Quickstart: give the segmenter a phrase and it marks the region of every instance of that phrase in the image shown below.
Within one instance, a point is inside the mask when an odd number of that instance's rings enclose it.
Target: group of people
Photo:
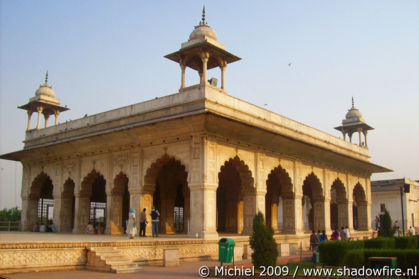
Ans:
[[[311,236],[310,234],[310,250],[315,251],[313,252],[317,251],[318,246],[321,242],[328,241],[328,237],[324,229],[321,233],[319,229],[317,233],[317,235],[313,229]],[[340,233],[335,229],[332,234],[330,240],[340,240],[338,239],[345,240],[350,240],[350,234],[349,229],[346,225],[346,227],[341,227]]]
[[[127,221],[127,225],[126,234],[128,234],[131,240],[137,234],[136,221],[136,214],[135,209],[132,208],[129,213],[129,218]],[[150,215],[152,223],[152,237],[158,237],[158,233],[159,219],[160,214],[158,210],[153,206]],[[139,235],[141,237],[146,237],[145,233],[147,224],[148,224],[146,212],[146,208],[143,208],[139,215],[140,230]]]

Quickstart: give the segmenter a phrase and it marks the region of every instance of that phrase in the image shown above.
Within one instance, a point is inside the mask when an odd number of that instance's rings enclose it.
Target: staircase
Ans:
[[[90,270],[109,272],[118,273],[129,273],[138,272],[143,270],[138,264],[133,262],[121,253],[119,250],[114,247],[88,247],[88,261],[86,267]]]

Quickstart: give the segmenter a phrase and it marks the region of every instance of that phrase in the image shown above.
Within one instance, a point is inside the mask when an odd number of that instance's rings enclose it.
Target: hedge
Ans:
[[[418,242],[419,238],[417,237],[413,237],[409,236],[407,237],[395,237],[395,248],[398,249],[415,249],[419,248],[418,246]]]
[[[364,266],[369,266],[368,257],[397,257],[397,266],[405,271],[407,268],[411,268],[419,264],[419,249],[353,249],[355,250],[348,251],[344,257],[343,263],[345,266],[358,268]]]
[[[327,265],[334,265],[332,266],[342,265],[344,257],[347,252],[354,249],[359,249],[364,247],[364,241],[348,241],[342,240],[340,241],[328,241],[320,243],[318,250],[320,254],[320,262],[321,262]]]
[[[395,243],[395,239],[394,237],[388,238],[390,237],[380,237],[376,238],[370,239],[364,241],[364,248],[369,249],[394,249],[396,248]]]

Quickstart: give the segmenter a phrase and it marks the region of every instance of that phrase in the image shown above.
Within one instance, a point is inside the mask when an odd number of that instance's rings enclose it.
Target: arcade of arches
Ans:
[[[62,185],[56,184],[55,176],[50,176],[48,171],[42,170],[32,181],[27,195],[23,197],[25,211],[23,215],[24,229],[29,231],[36,230],[40,224],[53,221],[58,231],[84,233],[90,221],[99,233],[121,234],[125,232],[129,209],[134,207],[138,213],[142,208],[146,208],[148,217],[153,205],[160,211],[160,232],[166,234],[197,234],[191,230],[194,220],[194,209],[201,207],[190,185],[191,177],[188,165],[178,158],[165,154],[154,160],[144,172],[143,185],[140,189],[132,187],[131,180],[140,181],[135,175],[129,175],[129,171],[121,169],[111,176],[107,176],[103,170],[94,168],[83,176],[78,184],[73,175],[64,179]],[[369,207],[365,187],[359,179],[354,180],[354,187],[349,187],[344,182],[345,178],[335,178],[327,185],[318,172],[308,172],[298,180],[300,184],[294,183],[292,169],[277,165],[269,171],[265,169],[265,179],[259,179],[263,184],[256,185],[254,173],[246,162],[236,155],[218,164],[218,184],[213,189],[215,197],[215,211],[213,217],[214,226],[217,234],[250,234],[255,208],[264,212],[267,224],[272,227],[276,234],[303,234],[311,231],[336,229],[347,225],[351,230],[368,231],[368,211]],[[151,229],[150,224],[146,229],[149,234]],[[257,193],[263,197],[262,204]],[[256,188],[261,186],[262,192]]]

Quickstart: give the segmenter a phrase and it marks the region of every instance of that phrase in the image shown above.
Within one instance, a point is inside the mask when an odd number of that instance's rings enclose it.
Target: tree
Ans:
[[[20,221],[21,215],[21,210],[20,210],[16,207],[14,208],[8,209],[4,208],[3,210],[0,210],[0,221]]]
[[[392,227],[392,220],[390,215],[386,208],[384,211],[384,215],[381,217],[380,222],[380,226],[378,235],[381,237],[391,237],[393,236],[395,231]]]
[[[272,228],[266,226],[264,222],[264,215],[260,212],[253,218],[253,232],[250,241],[251,248],[253,249],[252,257],[252,261],[255,267],[264,266],[276,266],[276,263],[278,255],[277,245],[275,240],[273,237],[273,232]]]

